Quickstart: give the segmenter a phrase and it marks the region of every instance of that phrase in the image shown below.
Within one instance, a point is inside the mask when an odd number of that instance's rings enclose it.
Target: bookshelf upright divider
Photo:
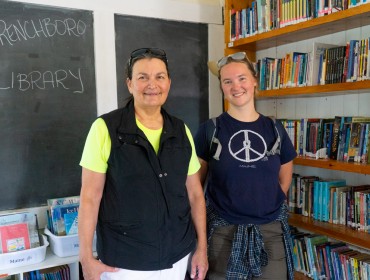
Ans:
[[[244,50],[252,61],[256,61],[257,52],[266,50],[270,48],[277,48],[294,42],[312,39],[321,36],[370,25],[370,2],[347,9],[297,23],[235,40],[231,41],[231,10],[240,10],[252,4],[252,0],[245,1],[237,0],[225,0],[224,15],[225,20],[224,24],[225,30],[224,36],[225,40],[225,48],[224,53],[227,55]],[[336,94],[344,95],[351,94],[370,93],[370,79],[360,81],[310,86],[282,88],[258,91],[257,101],[270,99],[275,100],[293,98],[320,97],[332,96]],[[348,243],[355,246],[370,250],[370,234],[356,231],[346,226],[317,221],[312,218],[303,216],[298,214],[291,214],[289,222],[291,225],[300,228],[309,232],[326,235],[331,238]],[[294,160],[294,164],[303,167],[313,167],[329,171],[334,170],[338,172],[347,172],[355,174],[370,174],[370,164],[350,163],[327,159],[319,160],[299,157]],[[298,275],[298,279],[309,279],[302,275]],[[366,114],[370,114],[369,108]]]

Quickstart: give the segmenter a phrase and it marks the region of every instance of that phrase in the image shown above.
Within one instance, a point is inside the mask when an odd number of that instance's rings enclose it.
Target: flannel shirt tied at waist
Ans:
[[[261,234],[259,226],[251,224],[245,225],[242,224],[237,226],[232,245],[231,256],[230,254],[226,275],[226,280],[252,279],[252,277],[258,277],[262,275],[261,266],[266,266],[268,263],[268,255],[264,248],[263,236]],[[285,249],[288,272],[288,279],[290,280],[294,279],[292,249],[290,239],[290,231],[288,223],[288,208],[285,202],[283,203],[280,209],[280,214],[276,220],[281,222],[283,230],[283,237]],[[207,199],[207,218],[208,244],[215,228],[221,226],[229,226],[231,224],[219,216],[215,209],[211,206]]]

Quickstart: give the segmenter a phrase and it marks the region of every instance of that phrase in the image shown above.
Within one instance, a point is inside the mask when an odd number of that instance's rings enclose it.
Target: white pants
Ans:
[[[172,268],[163,270],[151,271],[141,271],[122,269],[116,272],[110,273],[111,272],[106,272],[101,275],[101,280],[184,280],[188,265],[190,254],[182,259],[175,263]]]

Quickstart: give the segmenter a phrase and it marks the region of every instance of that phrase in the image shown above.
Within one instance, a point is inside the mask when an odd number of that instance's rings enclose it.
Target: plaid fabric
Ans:
[[[258,226],[259,225],[248,224],[250,225],[238,225],[236,232],[235,231],[232,247],[232,251],[229,260],[226,275],[226,280],[252,279],[252,277],[258,277],[262,275],[261,266],[266,266],[268,263],[268,255],[264,248],[263,237]],[[283,230],[283,235],[288,271],[288,279],[290,280],[294,279],[292,252],[290,237],[290,231],[288,223],[288,206],[284,203],[281,207],[280,215],[276,220],[281,222]],[[218,216],[218,215],[212,206],[207,202],[207,219],[208,241],[209,241],[215,228],[221,226],[227,226],[231,225],[230,223]]]

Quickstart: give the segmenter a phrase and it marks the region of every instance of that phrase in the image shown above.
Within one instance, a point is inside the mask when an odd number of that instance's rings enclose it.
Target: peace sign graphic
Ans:
[[[257,161],[261,159],[265,156],[267,149],[266,143],[261,135],[253,131],[249,130],[241,130],[236,133],[230,138],[228,146],[230,154],[236,159],[240,161],[250,163],[248,162],[253,162]]]

